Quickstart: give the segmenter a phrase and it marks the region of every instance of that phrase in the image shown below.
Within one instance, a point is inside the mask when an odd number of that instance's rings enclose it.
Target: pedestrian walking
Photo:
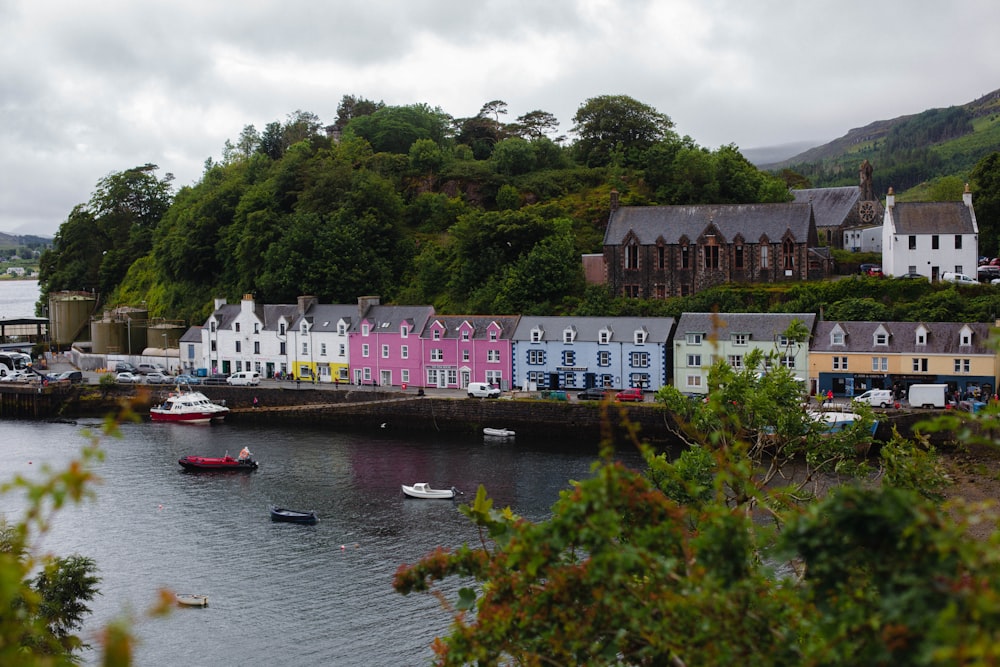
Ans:
[[[254,409],[258,408],[259,402],[258,403],[258,399],[255,395],[253,398],[252,405]]]

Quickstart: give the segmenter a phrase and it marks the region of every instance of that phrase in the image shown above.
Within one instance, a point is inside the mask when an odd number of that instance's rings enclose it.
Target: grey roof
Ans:
[[[561,341],[564,329],[575,327],[578,341],[598,341],[600,330],[610,327],[612,331],[612,341],[631,341],[635,331],[645,328],[648,333],[648,343],[664,343],[669,340],[675,320],[671,317],[551,317],[522,315],[514,334],[514,340],[531,340],[531,331],[540,325],[544,331],[543,341]]]
[[[440,322],[445,328],[444,339],[457,338],[459,327],[467,321],[474,329],[473,337],[479,339],[487,338],[487,329],[494,322],[501,328],[500,340],[512,339],[520,316],[450,315],[452,316],[434,315],[429,318],[420,334],[420,338],[430,338],[429,330],[435,322]]]
[[[811,347],[812,351],[833,352],[865,352],[885,354],[910,353],[918,349],[916,343],[917,328],[923,326],[928,332],[926,345],[920,346],[919,351],[928,354],[993,354],[993,349],[988,343],[991,323],[921,322],[897,322],[823,321],[818,323]],[[846,333],[844,346],[830,344],[830,334],[837,325]],[[883,327],[889,335],[888,346],[875,346],[874,336],[878,327]],[[966,326],[973,330],[972,346],[960,346],[960,330]]]
[[[279,321],[283,316],[288,323],[296,319],[298,314],[298,305],[273,305],[255,304],[254,313],[261,322],[263,330],[277,330]],[[229,329],[243,310],[240,304],[224,304],[212,314],[217,321],[219,329]]]
[[[747,242],[754,242],[765,236],[772,242],[778,242],[788,231],[800,242],[810,242],[810,228],[815,225],[809,203],[781,203],[777,204],[758,204],[620,207],[612,212],[604,238],[604,245],[618,245],[631,230],[641,245],[653,245],[661,236],[666,244],[676,244],[683,238],[693,241],[708,231],[713,223],[719,231],[723,242],[730,242],[740,233]]]
[[[859,186],[844,186],[842,187],[818,188],[791,190],[795,202],[812,204],[814,217],[817,227],[838,227],[851,218],[855,207],[861,196],[861,190]],[[879,201],[876,205],[877,220],[881,221],[882,213],[882,206]]]
[[[398,332],[401,324],[409,321],[413,326],[413,331],[422,331],[428,318],[434,314],[433,306],[409,306],[373,305],[361,316],[356,320],[351,328],[352,332],[360,330],[360,323],[362,319],[368,320],[373,326],[374,332]]]
[[[292,323],[292,328],[298,328],[303,317],[309,323],[312,331],[319,332],[336,331],[338,322],[343,319],[349,328],[357,318],[359,313],[357,305],[347,304],[323,304],[313,303],[306,311],[304,315],[298,315]]]
[[[188,328],[180,338],[178,342],[197,343],[201,343],[202,341],[201,335],[203,327],[196,325]]]
[[[892,210],[892,217],[895,227],[895,232],[901,234],[976,234],[972,212],[964,202],[903,202],[895,204]]]
[[[728,339],[731,334],[750,334],[751,341],[773,341],[777,335],[786,330],[794,319],[799,319],[812,333],[818,316],[814,313],[707,313],[683,313],[678,321],[676,336],[681,337],[689,333],[700,333],[707,336],[714,335],[720,339]]]

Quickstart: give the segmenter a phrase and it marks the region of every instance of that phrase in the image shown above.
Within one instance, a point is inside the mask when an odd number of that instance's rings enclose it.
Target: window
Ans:
[[[912,274],[917,273],[916,266],[917,265],[909,265],[908,268],[908,273]]]
[[[441,333],[440,329],[436,328],[435,328],[432,333],[432,340],[437,341],[441,339]]]
[[[400,330],[400,337],[403,338],[407,338],[408,336],[409,328],[407,325],[403,325]]]
[[[491,363],[499,363],[501,360],[501,355],[499,350],[487,350],[487,361]]]
[[[960,344],[963,346],[967,346],[971,345],[971,334],[967,332],[963,332],[960,338],[961,340]]]
[[[917,246],[916,235],[909,235],[908,237],[909,249],[911,250],[915,250]]]
[[[463,349],[462,352],[462,361],[465,362],[469,362],[470,358],[470,351],[467,349]]]
[[[410,380],[410,373],[408,369],[401,369],[401,382],[404,384],[408,384]]]
[[[241,342],[237,340],[236,342],[235,340],[235,352],[240,354],[241,350]]]
[[[795,268],[794,258],[795,250],[795,245],[791,239],[787,239],[782,243],[783,253],[783,268],[786,270],[791,270]]]
[[[835,331],[831,333],[831,345],[837,345],[841,346],[845,344],[845,337],[843,331]]]
[[[282,321],[279,325],[279,335],[285,335],[286,331],[286,323]]]
[[[957,273],[964,273],[963,265],[955,265],[954,272]]]
[[[928,370],[928,358],[912,358],[912,370],[915,372],[922,372],[926,373]]]
[[[346,330],[347,328],[345,323],[338,323],[338,326],[337,331],[338,335],[342,336],[346,335]]]
[[[211,342],[210,348],[212,352],[216,352],[217,350],[217,341],[213,339]],[[281,344],[284,345],[284,343]]]
[[[461,335],[461,339],[464,341],[469,341],[470,337],[470,333],[467,329],[462,331]]]
[[[529,350],[527,363],[531,365],[545,365],[545,352],[542,350]]]
[[[939,236],[937,235],[932,235],[931,239],[931,243],[932,249],[936,250],[939,249]]]
[[[877,372],[886,372],[888,369],[888,357],[872,357],[872,371]]]
[[[286,342],[282,341],[279,345],[279,354],[283,356],[287,354],[286,349]]]
[[[686,244],[681,247],[681,268],[686,269],[690,268],[690,261],[689,248]]]
[[[547,373],[540,371],[529,371],[527,374],[527,380],[532,383],[534,383],[540,389],[547,387],[548,377]]]
[[[645,368],[650,366],[650,354],[647,352],[630,352],[630,366],[634,368]]]
[[[796,357],[791,355],[786,355],[781,358],[781,364],[785,367],[789,369],[796,369]]]
[[[443,350],[440,348],[432,348],[430,352],[430,360],[435,362],[439,362],[443,361]]]
[[[844,356],[833,356],[833,370],[848,370],[848,357]]]
[[[491,330],[489,333],[489,341],[494,342],[498,340],[498,332],[495,330]]]
[[[215,333],[217,324],[214,320],[210,322],[210,331],[211,333]]]
[[[779,335],[777,339],[778,346],[781,348],[788,348],[792,345],[794,341],[793,341],[788,337],[783,335]]]
[[[322,356],[326,356],[327,352],[327,344],[324,342],[320,344],[320,355]]]
[[[631,243],[625,246],[625,269],[639,269],[638,246],[633,243]]]
[[[574,341],[575,337],[575,330],[571,327],[564,330],[563,335],[563,343],[570,343]]]
[[[342,358],[346,355],[346,348],[345,344],[342,343],[338,345],[338,356]]]
[[[732,334],[732,341],[733,345],[738,346],[746,346],[748,343],[749,334],[742,333],[738,334]]]
[[[769,245],[763,244],[760,249],[760,263],[762,269],[769,269]]]
[[[729,355],[727,359],[729,366],[735,370],[742,369],[743,365],[743,355]]]
[[[688,345],[702,345],[703,334],[699,333],[687,333],[686,336],[686,341]]]
[[[567,350],[562,352],[562,366],[575,366],[575,352],[571,350]]]
[[[599,351],[597,354],[597,365],[603,367],[607,367],[611,365],[611,353],[607,351]]]
[[[701,354],[688,354],[687,357],[687,367],[701,367]]]
[[[719,247],[715,245],[706,245],[704,248],[704,263],[705,269],[719,269]]]
[[[736,245],[734,253],[734,265],[736,269],[744,269],[744,254],[742,245]]]
[[[539,328],[531,330],[531,342],[537,343],[542,341],[543,330]]]
[[[888,346],[888,336],[885,332],[880,332],[875,334],[874,339],[874,344],[877,346]]]
[[[241,331],[241,324],[238,322],[237,321],[234,325],[234,329],[237,333]]]
[[[389,358],[389,345],[385,344],[384,343],[381,347],[381,357],[385,359]]]
[[[686,386],[690,388],[701,387],[702,383],[702,379],[701,375],[688,375],[686,378]]]
[[[253,325],[253,332],[254,334],[258,334],[260,333],[259,328],[259,324],[260,323],[256,322]],[[960,239],[960,236],[955,238]],[[961,247],[959,246],[961,245],[957,246],[955,247]]]
[[[408,345],[401,345],[400,350],[400,355],[401,359],[408,359]]]
[[[624,285],[623,293],[625,297],[630,298],[639,298],[639,286],[634,284]]]
[[[368,336],[370,333],[370,325],[366,323],[362,325],[361,330],[362,336]]]
[[[962,249],[962,235],[955,235],[955,246],[954,246],[956,250],[961,249]]]
[[[366,358],[370,356],[369,355],[370,348],[368,343],[362,345],[362,357]]]
[[[366,366],[363,370],[363,377],[364,381],[368,381],[370,382],[372,378],[371,368]]]
[[[502,383],[502,372],[498,370],[487,370],[485,374],[485,381],[490,384],[500,386]]]
[[[610,343],[611,331],[607,329],[599,331],[599,344],[606,344]]]
[[[644,329],[639,329],[634,332],[634,344],[639,345],[643,345],[646,341],[648,336],[648,332]]]
[[[259,356],[260,352],[260,342],[258,341],[254,341],[254,354]]]
[[[967,358],[963,359],[959,358],[954,360],[954,372],[968,374],[971,370],[971,360]]]
[[[657,269],[665,269],[665,247],[661,245],[657,247]]]

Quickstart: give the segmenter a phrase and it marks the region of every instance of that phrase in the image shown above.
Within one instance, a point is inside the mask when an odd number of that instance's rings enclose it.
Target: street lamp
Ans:
[[[169,375],[169,363],[167,357],[167,337],[168,339],[167,333],[163,333],[162,335],[164,342],[163,348],[164,360],[164,367]]]

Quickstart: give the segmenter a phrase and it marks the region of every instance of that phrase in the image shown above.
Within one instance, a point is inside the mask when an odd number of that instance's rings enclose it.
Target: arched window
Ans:
[[[790,239],[785,239],[782,246],[783,252],[783,268],[787,270],[794,269],[794,265],[795,243]]]

